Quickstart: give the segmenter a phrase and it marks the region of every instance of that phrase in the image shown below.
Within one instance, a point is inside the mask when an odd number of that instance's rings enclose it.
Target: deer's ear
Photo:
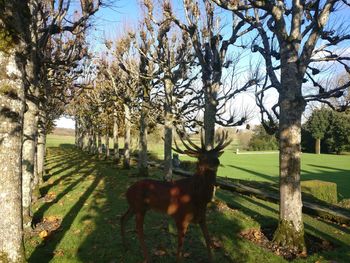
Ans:
[[[220,157],[224,152],[225,151],[222,151],[218,152],[218,157]]]

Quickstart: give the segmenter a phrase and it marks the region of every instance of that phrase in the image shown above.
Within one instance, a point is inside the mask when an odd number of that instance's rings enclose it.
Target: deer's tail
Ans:
[[[127,246],[125,236],[125,225],[126,223],[131,217],[134,213],[132,209],[131,208],[130,206],[127,211],[125,213],[121,218],[120,224],[121,226],[121,232],[122,242],[125,249],[127,249]]]

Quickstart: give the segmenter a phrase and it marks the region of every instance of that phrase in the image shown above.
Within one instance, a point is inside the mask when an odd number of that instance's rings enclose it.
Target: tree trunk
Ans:
[[[45,155],[46,137],[45,131],[43,127],[40,127],[38,133],[37,155],[37,173],[39,180],[39,186],[43,181],[44,171]]]
[[[82,147],[83,145],[82,149],[87,152],[89,148],[89,135],[88,130],[84,128],[84,130],[82,132]]]
[[[84,129],[82,125],[82,123],[79,117],[78,118],[79,122],[78,131],[78,149],[79,147],[82,151],[84,148]]]
[[[97,144],[97,137],[95,129],[94,129],[92,133],[93,134],[92,137],[92,152],[93,154],[97,154],[97,149],[98,151]]]
[[[101,159],[102,157],[103,152],[102,147],[102,143],[101,132],[98,132],[98,139],[97,137],[98,145],[98,154]]]
[[[32,202],[35,203],[40,197],[40,193],[39,189],[40,179],[38,172],[38,160],[37,156],[38,146],[38,132],[37,135],[35,138],[35,142],[34,161],[34,178],[32,184]]]
[[[75,146],[78,147],[78,145],[79,143],[78,144],[79,138],[78,140],[79,136],[79,127],[78,118],[75,118]]]
[[[118,133],[119,133],[118,120],[116,112],[114,113],[113,128],[113,142],[114,156],[114,160],[118,163],[120,158],[119,153]]]
[[[22,141],[24,105],[24,94],[25,86],[23,70],[25,63],[24,59],[27,48],[23,38],[17,38],[17,36],[25,36],[29,29],[24,27],[28,25],[22,21],[24,16],[28,17],[29,13],[26,1],[20,1],[2,1],[0,19],[1,25],[5,15],[5,20],[10,19],[12,29],[8,33],[9,35],[14,34],[18,42],[11,42],[11,36],[8,40],[3,39],[3,33],[0,37],[0,122],[0,213],[0,262],[25,262],[23,240],[22,205],[21,195],[22,196],[21,182],[22,168]],[[6,26],[2,25],[2,32],[6,32]]]
[[[172,94],[172,88],[170,80],[166,79],[165,82],[165,92],[164,115],[164,180],[168,181],[172,181],[172,150],[173,124],[172,107],[173,103]]]
[[[131,121],[130,117],[131,119],[130,109],[128,105],[124,104],[125,123],[125,127],[124,146],[124,158],[123,165],[125,169],[129,169],[130,167],[130,139]]]
[[[141,110],[140,123],[139,147],[138,172],[139,176],[148,176],[148,165],[147,146],[147,138],[148,118],[148,110],[147,106],[148,106],[146,101],[143,101]]]
[[[27,110],[24,115],[23,139],[22,152],[22,192],[23,220],[23,224],[25,228],[30,227],[31,223],[32,213],[31,209],[32,197],[32,185],[34,178],[34,169],[35,147],[35,138],[37,134],[37,116],[38,110],[36,104],[29,100],[26,101],[27,106]]]
[[[316,154],[320,154],[321,152],[321,139],[317,138],[316,140],[315,138],[315,152]]]
[[[217,97],[220,87],[221,75],[221,71],[219,72],[213,72],[213,82],[211,82],[206,78],[210,76],[210,74],[204,74],[206,75],[203,83],[205,84],[205,99],[204,120],[204,132],[205,149],[209,150],[214,148],[215,132],[215,126],[218,102],[217,101]],[[216,185],[213,189],[212,202],[215,198],[216,189]]]
[[[107,130],[106,132],[105,139],[106,147],[106,151],[105,155],[106,159],[109,159],[110,155],[109,144],[109,135]]]
[[[94,154],[93,151],[93,132],[91,127],[88,131],[87,135],[88,139],[87,137],[88,140],[87,145],[87,149],[90,154]]]
[[[214,147],[215,125],[217,109],[217,94],[221,85],[217,82],[211,83],[211,82],[207,80],[203,83],[205,83],[205,90],[206,88],[205,97],[204,122],[205,138],[205,145],[207,150],[213,149]]]
[[[274,242],[285,247],[297,248],[300,252],[305,251],[304,230],[302,215],[302,201],[300,181],[301,158],[301,117],[306,104],[302,97],[301,90],[301,81],[295,77],[298,76],[297,70],[297,66],[289,61],[288,66],[282,67],[281,75],[284,77],[281,80],[282,87],[280,91],[279,103],[280,107],[279,131],[280,143],[280,152],[279,156],[280,168],[280,213],[279,224],[274,236]],[[287,55],[287,60],[293,59],[293,55]]]

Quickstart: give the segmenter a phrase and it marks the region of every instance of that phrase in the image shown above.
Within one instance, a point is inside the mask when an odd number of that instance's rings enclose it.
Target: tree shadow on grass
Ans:
[[[72,171],[63,171],[53,177],[55,183],[51,186],[58,194],[52,203],[43,204],[35,214],[39,218],[49,214],[53,206],[58,207],[60,201],[66,201],[69,195],[73,196],[73,192],[78,192],[71,206],[61,208],[63,216],[60,230],[54,233],[52,237],[36,247],[30,257],[28,262],[47,262],[54,258],[58,262],[80,261],[85,262],[103,262],[134,263],[142,261],[142,254],[135,230],[135,220],[131,219],[127,225],[127,239],[131,245],[130,250],[126,251],[122,248],[120,233],[120,218],[127,208],[127,204],[124,194],[128,186],[141,178],[134,177],[138,169],[123,170],[107,161],[102,162],[70,147],[61,149],[60,153],[74,152],[81,157]],[[223,246],[215,252],[215,262],[272,262],[285,262],[284,260],[239,237],[239,233],[249,227],[257,227],[258,223],[264,226],[277,225],[278,212],[276,208],[263,204],[258,200],[243,196],[241,201],[235,199],[232,193],[222,195],[225,191],[219,190],[218,196],[239,210],[220,211],[210,208],[208,212],[208,225],[210,234],[223,242]],[[145,226],[146,242],[155,262],[174,262],[177,243],[176,231],[173,222],[164,228],[165,216],[152,212],[146,214]],[[192,224],[185,239],[184,252],[189,253],[184,262],[198,263],[199,259],[207,259],[207,254],[204,239],[198,226]],[[161,169],[150,168],[150,177],[161,179]],[[306,230],[323,232],[311,225],[306,223]],[[153,252],[161,250],[167,252],[162,256],[155,256]],[[264,211],[257,212],[253,207],[258,207]]]
[[[61,173],[66,169],[68,169],[81,161],[83,157],[76,153],[71,150],[67,151],[64,151],[69,153],[63,155],[65,156],[62,158],[53,159],[53,163],[51,164],[49,164],[45,163],[45,164],[47,168],[46,170],[48,175],[55,175]],[[44,178],[47,179],[47,178],[48,177]],[[53,171],[55,172],[50,172]]]
[[[275,229],[278,223],[278,219],[279,209],[277,204],[267,205],[268,202],[234,193],[229,193],[226,191],[221,191],[219,195],[225,202],[227,202],[229,207],[240,210],[245,214],[253,218],[257,221],[262,228],[271,228]],[[348,239],[344,239],[338,236],[345,233],[349,234],[349,230],[336,224],[322,220],[318,220],[319,225],[314,225],[315,219],[310,216],[304,215],[304,225],[306,232],[310,234],[315,235],[331,242],[342,249],[346,248],[350,249],[350,245],[347,241],[350,237]],[[330,233],[334,233],[334,236],[330,234]],[[328,231],[323,230],[328,228]]]
[[[120,228],[120,218],[127,208],[127,204],[124,194],[128,186],[141,178],[130,177],[138,172],[136,169],[129,171],[124,170],[106,164],[98,166],[99,172],[104,175],[105,185],[104,189],[98,192],[97,198],[104,198],[105,202],[101,203],[97,202],[92,208],[91,213],[95,216],[89,216],[88,220],[93,220],[96,227],[84,240],[79,247],[78,252],[79,259],[83,262],[109,262],[132,263],[141,262],[143,258],[139,243],[135,229],[135,217],[128,221],[126,228],[126,236],[130,249],[125,251],[121,243]],[[226,213],[218,211],[214,209],[209,209],[208,214],[208,223],[209,231],[213,237],[217,238],[223,242],[223,246],[219,249],[215,251],[216,262],[247,262],[247,258],[253,262],[259,259],[267,259],[275,256],[270,253],[260,253],[262,249],[254,245],[253,248],[249,242],[238,237],[239,233],[248,226],[243,225],[240,217],[230,216]],[[171,219],[167,221],[167,216],[151,211],[146,213],[145,222],[145,238],[149,251],[152,256],[153,262],[174,262],[177,246],[177,232],[174,224]],[[207,259],[207,252],[204,239],[202,233],[197,225],[191,225],[185,239],[184,252],[188,255],[184,262],[193,262],[197,263]],[[150,168],[150,177],[162,180],[160,169]],[[160,257],[154,254],[159,251],[166,253]],[[164,226],[164,222],[170,222]]]
[[[130,249],[126,252],[121,244],[120,227],[120,216],[127,210],[127,204],[124,195],[126,188],[133,182],[141,178],[131,178],[123,171],[105,166],[100,170],[104,175],[106,181],[104,191],[99,193],[106,198],[106,202],[102,205],[97,205],[93,207],[94,220],[96,228],[93,232],[89,234],[79,248],[78,255],[82,262],[109,262],[132,263],[141,262],[143,258],[139,243],[135,229],[135,217],[128,221],[126,228],[126,237]],[[175,226],[171,219],[167,220],[167,216],[151,211],[146,213],[145,222],[145,238],[149,251],[152,256],[153,262],[174,262],[177,245],[177,234]],[[208,225],[211,235],[227,242],[237,239],[236,235],[244,228],[239,221],[233,219],[229,220],[227,216],[216,211],[209,211],[208,216]],[[198,262],[207,258],[207,253],[204,239],[202,233],[197,225],[191,225],[185,239],[184,251],[188,256],[184,262]],[[226,250],[227,245],[223,247],[215,253],[218,262],[245,262],[246,255],[242,255],[241,241],[230,244],[230,249]],[[165,255],[160,256],[153,255],[157,251],[164,251]],[[159,173],[153,169],[149,169],[151,174]],[[170,221],[169,225],[164,226],[165,221]],[[155,178],[159,178],[158,174]]]
[[[52,181],[47,183],[46,185],[40,188],[40,192],[42,196],[49,192],[49,190],[57,185],[67,180],[65,179],[70,179],[74,178],[74,174],[79,172],[85,167],[89,165],[94,158],[86,155],[84,156],[83,157],[82,154],[75,153],[77,154],[73,154],[74,158],[69,158],[69,160],[61,161],[57,161],[61,163],[62,168],[50,174],[50,172],[52,168],[47,169],[47,173],[44,178],[44,181],[48,181],[52,177]],[[60,176],[56,178],[56,175],[60,175]],[[69,171],[70,172],[66,173],[65,172],[69,170]],[[72,155],[68,154],[66,154],[70,156]],[[63,175],[59,174],[63,173]]]
[[[70,227],[89,197],[103,177],[98,173],[91,178],[87,179],[96,169],[95,164],[91,165],[91,157],[86,157],[81,153],[81,158],[70,160],[74,163],[67,165],[77,166],[77,168],[67,173],[57,174],[57,178],[53,183],[43,187],[55,188],[55,192],[59,193],[49,202],[43,203],[35,213],[34,216],[33,223],[42,221],[47,212],[51,215],[51,213],[47,211],[51,209],[56,213],[60,213],[56,211],[62,209],[67,209],[61,222],[59,230],[53,234],[50,238],[44,241],[34,249],[27,262],[48,262],[54,257],[56,248],[65,236]],[[68,194],[72,195],[72,192],[76,190],[83,182],[87,183],[86,189],[80,192],[75,203],[70,207],[65,207],[63,199],[68,198]],[[92,180],[91,185],[87,182]],[[62,201],[62,205],[58,204]],[[60,150],[59,152],[55,154],[60,154]]]
[[[247,172],[256,176],[263,178],[263,179],[268,181],[271,182],[275,182],[273,183],[277,182],[278,178],[273,177],[266,174],[265,174],[248,169],[234,165],[228,165],[228,166],[242,171]]]

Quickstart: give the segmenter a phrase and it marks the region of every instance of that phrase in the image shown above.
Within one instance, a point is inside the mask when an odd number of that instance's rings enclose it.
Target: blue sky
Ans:
[[[95,17],[94,22],[95,26],[91,30],[89,40],[92,50],[99,51],[104,49],[104,39],[115,39],[118,35],[122,34],[125,28],[137,28],[141,15],[141,10],[139,0],[123,0],[115,1],[111,0],[113,2],[112,7],[99,10]],[[337,17],[338,24],[347,28],[350,24],[350,8],[344,8],[343,10],[339,10]],[[57,121],[57,126],[61,127],[74,128],[74,122],[65,118],[62,118]],[[176,13],[181,13],[182,7],[182,1],[178,0],[173,0],[173,8]],[[243,98],[250,104],[254,104],[254,99],[251,93]],[[230,12],[223,11],[225,16],[227,17],[226,24],[230,19]],[[349,41],[347,44],[347,48],[349,48]],[[158,1],[162,3],[162,0]],[[156,4],[157,0],[155,0]]]

